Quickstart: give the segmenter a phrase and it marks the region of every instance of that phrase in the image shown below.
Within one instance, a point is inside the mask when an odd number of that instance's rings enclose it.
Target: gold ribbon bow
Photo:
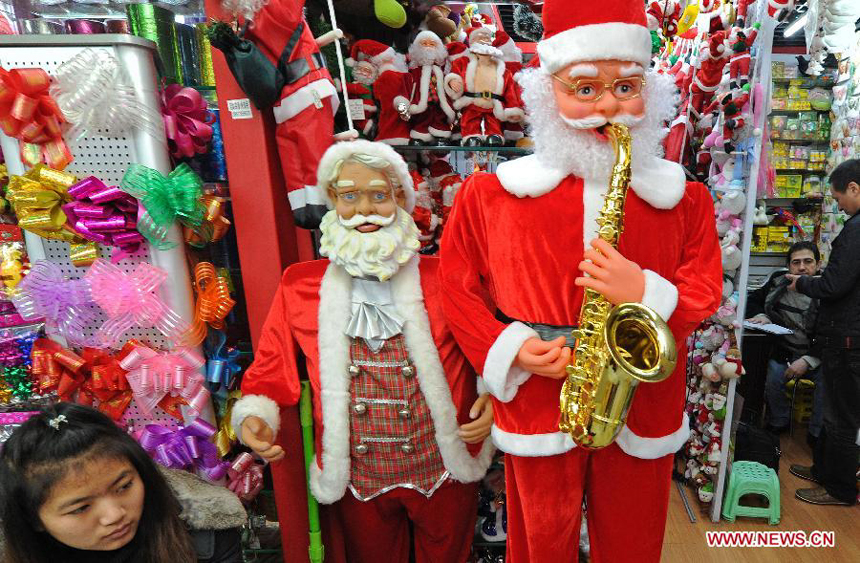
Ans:
[[[182,343],[187,346],[197,346],[207,337],[207,325],[219,330],[224,328],[224,320],[236,303],[230,296],[229,284],[224,277],[218,276],[213,265],[208,262],[199,262],[195,268],[194,273],[198,296],[196,304],[194,320],[192,326],[182,339]]]
[[[184,227],[184,234],[186,242],[190,245],[196,247],[202,247],[207,244],[221,240],[228,231],[231,225],[231,221],[224,216],[226,200],[222,197],[211,195],[204,195],[201,199],[205,209],[205,213],[202,225],[196,228]]]

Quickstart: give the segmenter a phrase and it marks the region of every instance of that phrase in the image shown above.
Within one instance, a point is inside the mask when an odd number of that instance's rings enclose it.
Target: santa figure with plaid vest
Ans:
[[[689,421],[684,411],[686,340],[698,323],[716,311],[722,292],[722,265],[711,195],[701,183],[687,183],[682,166],[661,158],[666,123],[674,117],[677,94],[671,77],[650,70],[651,41],[642,0],[585,1],[547,0],[543,5],[544,38],[537,45],[540,67],[522,71],[520,79],[535,147],[535,154],[499,164],[496,174],[474,173],[462,186],[445,226],[439,256],[444,311],[455,337],[494,399],[493,441],[506,455],[507,563],[575,561],[585,496],[593,562],[659,562],[668,506],[673,456],[689,436]],[[571,360],[572,331],[578,323],[585,287],[597,291],[613,304],[641,303],[667,322],[674,336],[679,360],[673,373],[663,381],[639,385],[624,426],[613,443],[598,450],[578,445],[560,428],[559,396]],[[631,136],[631,173],[624,211],[624,225],[617,249],[597,237],[597,223],[616,157],[604,129],[608,123],[627,125]]]
[[[418,256],[418,231],[411,216],[416,198],[407,164],[390,146],[363,140],[335,144],[322,156],[317,186],[331,210],[322,218],[320,252],[329,259],[295,264],[286,270],[265,325],[253,363],[242,379],[243,396],[233,407],[231,422],[242,441],[269,462],[302,452],[285,452],[273,442],[280,424],[279,408],[299,402],[301,371],[306,371],[312,387],[317,456],[310,468],[310,490],[319,502],[330,505],[343,526],[346,551],[352,561],[402,563],[410,559],[410,520],[414,530],[416,560],[420,563],[465,561],[471,548],[477,507],[477,482],[484,476],[494,451],[488,437],[493,414],[488,395],[478,396],[476,375],[457,345],[442,312],[437,259]]]
[[[485,142],[489,146],[500,146],[504,144],[502,123],[508,121],[516,123],[523,121],[524,113],[518,104],[520,100],[513,77],[507,69],[502,51],[492,45],[494,32],[488,27],[470,28],[468,36],[469,44],[469,51],[466,57],[459,58],[453,63],[451,71],[445,78],[445,88],[453,100],[453,107],[461,112],[460,124],[463,146],[482,146]]]
[[[410,145],[432,144],[446,145],[451,137],[452,125],[456,116],[444,88],[444,68],[449,53],[436,33],[426,30],[418,33],[409,49],[409,60],[411,84],[410,91],[411,96],[409,109],[411,129],[410,134]]]

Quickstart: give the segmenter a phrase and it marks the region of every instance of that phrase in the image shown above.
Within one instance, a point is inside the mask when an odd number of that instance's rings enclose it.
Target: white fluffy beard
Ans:
[[[253,19],[253,16],[270,0],[222,0],[221,3],[222,8],[226,13],[242,15],[247,19]]]
[[[441,43],[437,43],[436,48],[428,48],[416,42],[409,46],[409,59],[411,67],[421,67],[429,65],[443,65],[447,57],[447,51]]]
[[[479,55],[488,55],[495,58],[502,59],[504,58],[504,53],[499,49],[490,45],[479,43],[475,43],[470,46],[469,49],[472,53]]]
[[[320,253],[334,263],[344,268],[351,276],[376,278],[382,281],[390,279],[400,267],[411,259],[420,247],[419,232],[412,217],[403,209],[398,207],[395,219],[392,223],[373,232],[365,233],[343,225],[336,211],[331,209],[323,218],[320,227],[322,234],[320,245]]]
[[[610,143],[599,140],[591,131],[576,126],[586,125],[585,120],[568,121],[560,115],[553,91],[552,79],[545,70],[538,68],[523,71],[518,78],[523,90],[523,99],[526,106],[530,131],[535,144],[535,154],[539,161],[546,166],[584,178],[599,180],[607,180],[615,160],[614,152]],[[675,109],[679,100],[677,90],[670,76],[650,71],[646,74],[646,83],[643,93],[645,108],[644,117],[639,120],[632,116],[623,116],[618,121],[629,125],[632,141],[631,156],[633,166],[664,154],[661,142],[668,132],[666,123],[675,117]],[[601,125],[596,119],[591,124]]]

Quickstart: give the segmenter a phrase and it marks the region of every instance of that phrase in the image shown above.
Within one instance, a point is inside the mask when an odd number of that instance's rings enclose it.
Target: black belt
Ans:
[[[309,56],[301,58],[291,62],[283,63],[281,69],[287,84],[292,84],[307,75],[310,71],[326,68],[325,56],[321,53],[314,53]]]
[[[564,345],[572,348],[575,347],[575,340],[572,335],[572,331],[576,329],[576,326],[565,326],[536,323],[515,319],[506,315],[502,311],[497,310],[495,316],[500,321],[507,324],[515,322],[520,322],[536,331],[542,340],[549,341],[556,339],[560,336],[564,336],[566,340]]]
[[[827,336],[824,335],[817,337],[817,341],[821,346],[832,349],[851,349],[860,348],[860,338],[848,336]]]
[[[482,92],[464,92],[462,96],[473,98],[493,99],[504,102],[505,98],[501,95],[495,94],[489,91]]]

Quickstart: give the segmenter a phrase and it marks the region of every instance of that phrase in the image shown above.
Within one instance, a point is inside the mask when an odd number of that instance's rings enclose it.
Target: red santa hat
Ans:
[[[643,0],[614,0],[610,2],[594,2],[590,0],[547,0],[543,6],[544,39],[538,43],[537,49],[542,66],[547,72],[554,73],[571,64],[578,62],[602,60],[614,60],[635,62],[647,69],[652,58],[651,49],[652,45],[650,32],[647,27]]]
[[[434,179],[440,179],[445,176],[452,173],[453,170],[450,164],[444,160],[439,159],[434,161],[429,167],[429,176]]]
[[[416,196],[412,176],[403,157],[387,144],[361,140],[353,141],[336,143],[329,147],[319,162],[317,173],[317,189],[322,200],[326,202],[329,209],[333,209],[333,203],[328,196],[328,189],[330,185],[330,180],[337,164],[356,154],[382,158],[391,164],[391,172],[404,192],[406,202],[404,208],[410,214],[415,208]]]
[[[470,20],[473,27],[490,26],[494,24],[493,18],[486,14],[476,13]]]
[[[368,39],[364,39],[355,42],[352,46],[350,53],[351,58],[357,61],[368,61],[378,67],[385,62],[394,58],[396,54],[393,48],[377,41]]]
[[[446,44],[446,48],[448,52],[448,60],[452,62],[457,59],[467,55],[468,48],[465,43],[457,41]]]
[[[507,62],[522,62],[523,58],[522,52],[510,36],[503,30],[497,31],[492,45],[500,50],[504,55],[504,60]]]

